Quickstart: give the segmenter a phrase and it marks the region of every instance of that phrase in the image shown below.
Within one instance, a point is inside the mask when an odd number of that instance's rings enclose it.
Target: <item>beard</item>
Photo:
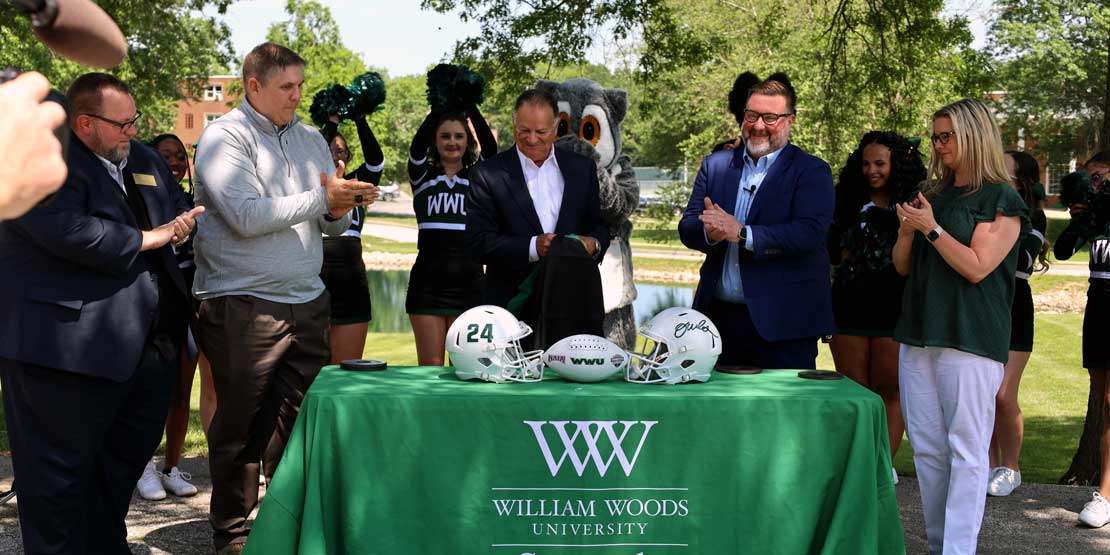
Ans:
[[[95,137],[94,153],[108,160],[113,163],[118,164],[128,157],[130,150],[130,141],[123,144],[113,143],[109,146],[98,132]]]
[[[789,127],[783,125],[781,129],[771,130],[765,128],[763,131],[745,130],[742,133],[746,148],[749,154],[753,157],[761,157],[782,148],[787,142],[789,138]]]

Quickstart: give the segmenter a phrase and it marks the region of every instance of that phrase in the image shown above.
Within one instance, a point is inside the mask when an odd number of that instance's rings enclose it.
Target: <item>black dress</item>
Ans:
[[[429,163],[427,152],[433,141],[434,128],[438,114],[428,115],[412,142],[408,167],[413,193],[413,205],[418,225],[418,255],[410,273],[406,301],[406,311],[410,314],[456,316],[481,303],[482,265],[475,259],[464,253],[464,242],[466,218],[465,203],[469,187],[468,168],[464,168],[452,177],[446,176],[442,169]],[[496,154],[496,145],[488,126],[474,108],[468,113],[478,135],[483,155]]]
[[[365,218],[365,207],[357,206],[351,213],[351,226],[340,237],[324,236],[323,241],[323,262],[320,276],[330,296],[331,308],[331,325],[338,325],[369,322],[373,314],[365,266],[362,255],[361,232]],[[376,185],[380,183],[384,162],[383,152],[364,117],[355,120],[363,152],[365,163],[346,175],[346,179],[355,179]],[[328,122],[322,130],[325,137],[334,136],[338,129],[337,123]]]
[[[843,261],[835,268],[832,290],[833,311],[838,334],[845,335],[877,337],[891,337],[900,314],[905,278],[899,275],[894,267],[891,254],[898,232],[898,220],[893,208],[883,208],[869,203],[860,210],[858,222],[841,230],[840,239],[831,241],[834,247],[839,243],[840,248],[847,251]]]
[[[1106,334],[1110,327],[1110,231],[1104,223],[1099,222],[1101,229],[1096,229],[1096,222],[1089,211],[1073,216],[1071,222],[1057,239],[1053,249],[1055,257],[1059,260],[1067,260],[1087,242],[1091,243],[1089,262],[1090,275],[1088,297],[1084,315],[1082,337],[1083,366],[1088,369],[1110,369],[1110,341],[1106,341]]]

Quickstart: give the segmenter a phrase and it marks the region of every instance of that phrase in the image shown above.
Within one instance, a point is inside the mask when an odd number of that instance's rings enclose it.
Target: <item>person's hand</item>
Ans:
[[[0,86],[0,151],[3,155],[3,161],[0,165],[0,219],[8,219],[20,216],[32,208],[41,200],[61,187],[67,175],[67,165],[61,154],[61,146],[53,131],[65,122],[65,110],[55,102],[43,102],[49,91],[49,82],[39,73],[30,72],[22,74],[13,80]]]
[[[335,114],[332,114],[328,115],[328,121],[337,124],[339,124],[341,120],[339,116]]]
[[[174,221],[175,227],[175,234],[172,240],[175,246],[179,246],[187,241],[196,226],[196,217],[203,213],[206,209],[202,206],[198,206],[177,216]]]
[[[174,240],[178,232],[178,223],[176,219],[148,231],[142,231],[142,241],[140,251],[144,251],[161,248]]]
[[[913,230],[919,231],[926,234],[936,228],[937,224],[933,214],[932,206],[920,191],[915,200],[897,205],[896,210],[901,222],[900,233],[907,233],[902,230],[908,225]]]
[[[739,242],[738,233],[742,226],[740,222],[718,205],[713,203],[709,197],[704,197],[705,208],[699,219],[703,224],[707,238],[714,243],[724,240],[734,242]]]
[[[329,215],[335,218],[341,217],[356,206],[367,206],[373,203],[379,196],[379,190],[375,185],[356,180],[349,180],[344,178],[345,170],[345,163],[340,161],[335,173],[331,177],[321,171],[320,176],[321,186],[326,187],[329,207]]]
[[[536,237],[536,249],[538,257],[545,257],[555,236],[553,233],[546,233]]]
[[[728,142],[722,144],[722,150],[730,151],[741,146],[742,140],[739,136],[735,140]]]
[[[151,230],[142,232],[142,238],[141,251],[160,248],[172,242],[175,246],[183,244],[188,238],[195,226],[195,218],[206,210],[201,206],[182,213],[174,219]]]
[[[596,255],[598,248],[598,244],[597,240],[592,237],[588,236],[578,236],[579,239],[583,244],[589,255],[592,256]]]
[[[1068,207],[1069,213],[1072,217],[1074,217],[1084,213],[1089,209],[1086,204],[1077,203],[1072,205]]]

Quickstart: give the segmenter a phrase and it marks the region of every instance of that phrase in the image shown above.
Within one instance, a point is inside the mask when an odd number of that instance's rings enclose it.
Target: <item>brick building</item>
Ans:
[[[238,102],[238,96],[231,92],[231,84],[237,81],[240,77],[231,75],[216,75],[209,78],[200,97],[182,99],[178,101],[178,112],[175,123],[174,132],[192,151],[192,145],[196,143],[208,122],[213,121],[231,110]]]

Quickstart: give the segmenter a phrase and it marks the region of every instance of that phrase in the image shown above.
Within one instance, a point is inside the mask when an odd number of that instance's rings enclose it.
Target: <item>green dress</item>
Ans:
[[[1011,330],[1011,307],[1018,256],[1018,241],[1014,242],[1002,263],[976,285],[968,281],[949,265],[921,233],[915,233],[912,245],[910,270],[902,297],[902,312],[893,337],[904,345],[945,347],[993,359],[1003,364],[1007,361]],[[1006,184],[988,185],[968,196],[963,188],[948,186],[929,199],[938,225],[960,243],[969,246],[976,224],[995,220],[996,214],[1021,217],[1022,233],[1028,233],[1030,225],[1025,204],[1016,190]]]

